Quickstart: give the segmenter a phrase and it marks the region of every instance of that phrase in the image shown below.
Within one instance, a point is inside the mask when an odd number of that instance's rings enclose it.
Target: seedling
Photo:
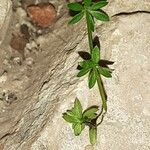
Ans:
[[[75,103],[74,101],[74,106],[72,109],[68,110],[64,113],[63,114],[63,118],[68,122],[72,124],[72,127],[76,136],[80,135],[84,128],[87,126],[89,127],[89,136],[90,142],[93,146],[96,142],[97,138],[97,128],[102,122],[105,115],[107,111],[107,100],[106,95],[101,76],[102,75],[107,78],[110,78],[113,70],[107,66],[112,64],[112,62],[106,61],[105,59],[105,61],[101,59],[100,48],[98,45],[94,46],[93,42],[93,38],[92,34],[95,30],[95,22],[96,20],[105,21],[109,21],[109,17],[107,13],[100,9],[102,8],[108,4],[107,0],[100,0],[102,1],[95,3],[91,1],[93,0],[83,0],[83,2],[81,3],[70,3],[69,2],[68,7],[71,11],[75,11],[77,13],[69,22],[69,24],[75,24],[79,22],[82,18],[85,18],[86,20],[88,35],[88,39],[90,52],[85,54],[88,54],[88,58],[83,57],[80,55],[81,56],[83,60],[79,62],[79,71],[77,75],[77,77],[81,77],[87,74],[88,74],[88,83],[89,89],[92,89],[95,85],[97,83],[101,98],[102,102],[101,111],[99,112],[98,106],[92,106],[83,111],[80,101],[76,98]],[[97,121],[101,116],[101,119],[99,123]]]
[[[74,133],[76,136],[80,135],[83,130],[84,129],[86,125],[90,127],[89,131],[90,135],[90,140],[92,144],[95,144],[96,140],[97,133],[97,129],[96,122],[98,115],[97,113],[99,109],[98,108],[97,106],[93,106],[89,108],[84,111],[83,111],[80,101],[76,98],[75,102],[74,103],[74,107],[72,109],[68,110],[63,114],[63,118],[68,122],[72,124],[72,127],[74,131]]]

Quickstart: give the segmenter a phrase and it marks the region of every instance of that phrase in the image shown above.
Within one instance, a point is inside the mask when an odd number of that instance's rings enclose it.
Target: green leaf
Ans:
[[[78,98],[77,97],[74,103],[74,112],[78,118],[82,118],[82,107],[80,102]]]
[[[90,60],[87,60],[79,62],[79,65],[83,68],[85,69],[86,67],[87,69],[90,68],[90,62],[91,64]]]
[[[69,116],[73,116],[74,117],[76,115],[73,110],[75,108],[70,109],[72,110],[67,110],[67,112],[66,112]]]
[[[82,61],[78,64],[84,69],[91,69],[97,65],[92,61],[90,60],[84,60],[86,61]]]
[[[96,115],[97,117],[96,112],[99,110],[97,106],[92,106],[94,107],[91,107],[87,109],[83,112],[83,118],[95,119]]]
[[[82,5],[78,3],[70,3],[67,5],[70,10],[77,11],[82,11],[84,9]]]
[[[98,2],[92,5],[91,8],[93,10],[97,10],[107,5],[109,3],[106,1],[101,1],[99,2]]]
[[[100,51],[98,47],[96,46],[92,51],[92,60],[96,63],[98,63],[100,59]]]
[[[97,78],[94,70],[92,69],[89,74],[89,79],[88,77],[89,83],[89,87],[90,89],[93,88],[96,82]]]
[[[94,33],[94,19],[92,15],[90,13],[89,16],[89,22],[90,28]]]
[[[96,142],[97,140],[97,128],[95,127],[93,127],[89,129],[89,134],[90,142],[93,146]]]
[[[92,0],[84,0],[84,5],[86,6],[90,6],[92,2]]]
[[[104,12],[95,11],[91,11],[92,16],[93,16],[97,19],[101,21],[109,21],[109,17],[108,14],[107,14]]]
[[[84,14],[84,12],[83,11],[79,13],[72,18],[69,22],[69,24],[74,24],[78,22],[83,18]]]
[[[81,134],[82,130],[82,124],[79,123],[75,125],[74,128],[74,134],[77,136]]]
[[[108,68],[104,67],[99,67],[98,72],[99,70],[99,73],[108,78],[111,78],[113,76],[111,75],[112,71]]]
[[[81,77],[88,73],[90,70],[90,68],[85,68],[81,69],[77,75],[77,77]]]
[[[67,113],[63,113],[63,119],[68,122],[71,123],[77,123],[81,122],[79,119],[73,116],[68,115]]]

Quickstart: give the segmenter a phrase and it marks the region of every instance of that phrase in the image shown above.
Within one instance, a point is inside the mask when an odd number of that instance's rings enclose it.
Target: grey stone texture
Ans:
[[[7,32],[9,24],[10,24],[11,17],[12,13],[12,10],[11,5],[12,7],[11,3],[12,4],[10,0],[1,0],[0,5],[0,43],[1,45],[3,41]]]

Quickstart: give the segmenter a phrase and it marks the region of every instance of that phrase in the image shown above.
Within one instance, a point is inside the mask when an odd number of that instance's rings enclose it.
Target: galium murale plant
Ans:
[[[107,111],[107,99],[106,95],[101,76],[108,78],[112,77],[112,74],[111,76],[113,70],[108,67],[108,65],[110,65],[114,63],[109,61],[103,60],[101,59],[100,46],[96,45],[94,45],[93,39],[93,33],[95,30],[95,22],[96,20],[105,21],[109,21],[109,17],[108,14],[101,9],[102,8],[108,4],[107,0],[101,0],[98,2],[94,2],[91,0],[82,0],[84,1],[80,3],[74,2],[76,3],[70,3],[67,5],[70,10],[76,12],[76,15],[72,17],[70,21],[69,20],[69,24],[75,24],[79,22],[82,18],[85,18],[87,27],[88,37],[89,49],[89,53],[85,52],[87,55],[88,53],[88,58],[86,58],[82,55],[79,56],[81,56],[83,60],[79,62],[79,66],[78,67],[79,71],[77,75],[77,77],[81,77],[85,75],[88,75],[88,83],[89,89],[92,89],[95,85],[97,83],[100,94],[100,95],[102,102],[101,111],[100,111],[98,106],[92,106],[83,111],[82,105],[77,97],[75,101],[74,105],[71,109],[66,111],[63,115],[64,120],[72,124],[72,129],[73,129],[76,136],[80,135],[83,130],[84,130],[85,126],[89,126],[89,136],[90,142],[93,146],[96,143],[97,139],[97,128],[102,122],[105,115]],[[100,117],[101,118],[99,123],[98,121]]]

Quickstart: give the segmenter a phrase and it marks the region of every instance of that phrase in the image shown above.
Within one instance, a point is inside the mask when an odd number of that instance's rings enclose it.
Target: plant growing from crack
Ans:
[[[102,102],[101,110],[99,113],[99,109],[98,106],[92,106],[83,111],[82,106],[78,98],[75,100],[73,108],[72,108],[64,113],[63,114],[63,118],[68,122],[72,124],[72,127],[76,136],[80,135],[84,128],[87,126],[89,127],[89,134],[90,142],[93,146],[96,143],[97,139],[97,128],[102,122],[105,115],[107,111],[107,99],[105,91],[102,80],[101,75],[108,78],[112,77],[111,73],[114,71],[107,66],[113,64],[113,62],[101,59],[100,49],[100,45],[94,45],[94,42],[92,33],[94,32],[95,28],[95,20],[105,21],[109,21],[109,17],[101,8],[107,5],[108,4],[107,0],[102,0],[96,3],[92,2],[92,0],[85,0],[81,3],[70,3],[68,4],[68,8],[72,11],[78,12],[77,13],[69,22],[69,24],[73,24],[77,23],[84,17],[85,17],[87,26],[88,38],[90,52],[89,53],[85,52],[79,52],[79,55],[84,59],[80,62],[78,67],[79,71],[77,75],[77,77],[81,77],[87,74],[88,74],[88,85],[91,90],[95,85],[97,83],[101,98]],[[101,118],[99,123],[98,120],[99,118]]]

